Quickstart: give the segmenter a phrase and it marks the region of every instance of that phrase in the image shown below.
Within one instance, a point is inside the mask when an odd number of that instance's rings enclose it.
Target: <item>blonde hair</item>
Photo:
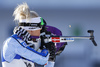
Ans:
[[[21,20],[22,19],[27,19],[34,18],[40,16],[34,11],[30,11],[29,6],[28,7],[27,3],[22,3],[24,4],[21,4],[16,7],[14,12],[13,15],[15,17],[14,20],[17,21]]]

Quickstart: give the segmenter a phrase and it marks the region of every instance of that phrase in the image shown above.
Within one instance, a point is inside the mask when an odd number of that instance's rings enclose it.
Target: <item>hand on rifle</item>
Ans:
[[[49,37],[53,35],[50,34],[52,33],[47,31],[41,30],[40,39],[41,37],[41,45],[40,49],[43,49],[44,47],[49,50],[50,55],[49,60],[50,61],[55,61],[56,53],[55,55],[56,49],[55,44],[52,42],[45,42],[45,39],[49,38],[45,35],[48,35]]]
[[[45,43],[45,47],[49,50],[50,56],[49,57],[49,61],[55,61],[56,53],[55,55],[56,49],[55,44],[52,42],[48,42],[50,43]]]

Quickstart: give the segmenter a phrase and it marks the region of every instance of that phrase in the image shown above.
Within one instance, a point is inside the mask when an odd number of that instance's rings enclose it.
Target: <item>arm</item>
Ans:
[[[5,57],[7,61],[11,56],[11,53],[9,56],[6,54],[10,54],[8,52],[12,51],[11,52],[15,54],[13,56],[17,54],[21,56],[34,62],[38,64],[43,65],[46,63],[47,63],[49,55],[50,54],[46,55],[48,56],[44,55],[47,50],[42,51],[41,53],[37,52],[38,53],[34,52],[36,50],[33,51],[26,48],[19,44],[15,39],[11,38],[10,39],[6,46],[5,45],[6,49],[5,50]],[[7,49],[8,47],[8,50],[6,50]]]

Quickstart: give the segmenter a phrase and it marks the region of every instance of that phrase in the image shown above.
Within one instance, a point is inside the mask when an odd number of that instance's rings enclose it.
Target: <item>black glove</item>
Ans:
[[[60,55],[65,48],[66,44],[67,46],[67,41],[66,43],[63,43],[65,44],[61,47],[60,48],[56,53],[56,55]]]
[[[45,43],[45,47],[49,50],[50,56],[49,57],[49,61],[55,61],[56,53],[55,55],[56,49],[55,44],[52,42],[48,42],[50,43]]]
[[[49,61],[55,61],[56,53],[55,55],[56,49],[55,44],[53,42],[49,42],[45,43],[44,39],[49,38],[45,35],[49,35],[52,36],[51,33],[52,32],[47,31],[45,27],[43,27],[41,31],[40,37],[41,39],[41,45],[40,49],[44,49],[44,45],[45,47],[45,48],[49,50],[50,56],[49,57]]]
[[[47,31],[43,26],[43,29],[39,32],[41,32],[40,36],[41,40],[41,44],[40,48],[41,50],[44,49],[44,48],[45,44],[44,46],[45,42],[44,40],[50,37],[51,35],[52,37],[51,32]]]

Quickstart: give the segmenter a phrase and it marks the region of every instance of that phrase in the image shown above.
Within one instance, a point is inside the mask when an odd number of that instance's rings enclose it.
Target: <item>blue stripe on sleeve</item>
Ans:
[[[25,41],[23,44],[23,42],[21,43],[16,39],[21,39],[16,35],[12,35],[13,38],[19,42],[19,44],[25,48],[27,48],[27,49],[32,51],[37,54],[42,55],[40,56],[46,57],[48,54],[49,53],[48,50],[44,49],[40,52],[42,53],[40,53],[36,51],[30,47],[28,46],[26,47],[25,43],[26,45]]]

